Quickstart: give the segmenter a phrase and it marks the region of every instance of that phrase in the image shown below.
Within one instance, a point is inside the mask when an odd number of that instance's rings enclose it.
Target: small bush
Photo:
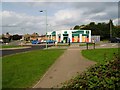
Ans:
[[[102,88],[104,89],[105,88],[120,89],[120,57],[119,59],[118,55],[115,54],[114,59],[115,60],[112,60],[108,62],[107,62],[104,64],[97,64],[91,67],[86,71],[72,79],[68,81],[66,81],[65,84],[64,82],[62,87],[63,89],[72,88],[91,88],[95,89]]]

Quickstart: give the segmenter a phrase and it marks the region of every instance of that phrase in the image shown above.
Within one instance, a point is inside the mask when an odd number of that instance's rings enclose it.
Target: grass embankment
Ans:
[[[105,61],[109,61],[113,59],[113,57],[114,53],[118,53],[118,48],[103,48],[105,49],[101,49],[87,50],[83,50],[82,53],[83,56],[90,60],[92,60],[99,63],[105,63]]]
[[[63,89],[76,88],[92,89],[94,90],[98,89],[102,90],[106,89],[110,89],[109,88],[113,90],[120,90],[120,59],[117,47],[116,49],[110,48],[112,49],[104,49],[88,50],[82,51],[82,54],[89,59],[98,62],[97,64],[91,67],[86,71],[81,74],[78,75],[74,78],[70,79],[70,80],[65,82],[64,84],[63,82],[63,87],[62,87]],[[105,53],[107,52],[106,57],[106,61],[108,62],[105,62],[104,57],[104,53]],[[109,59],[107,58],[110,57]],[[113,57],[115,58],[112,58]]]
[[[69,46],[68,43],[58,43],[57,46]]]
[[[3,72],[2,73],[3,77],[2,82],[3,88],[23,88],[32,87],[43,75],[47,70],[55,61],[64,51],[65,50],[58,50],[52,49],[54,50],[40,50],[28,52],[18,54],[4,57],[2,59],[2,68]]]
[[[87,46],[86,43],[80,43],[79,46]],[[93,46],[92,42],[91,45],[89,42],[88,46]],[[96,46],[101,45],[97,43],[98,44],[95,43]]]

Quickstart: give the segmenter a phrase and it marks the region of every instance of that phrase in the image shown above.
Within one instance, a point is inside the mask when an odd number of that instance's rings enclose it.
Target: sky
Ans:
[[[39,34],[39,35],[44,34],[45,34],[46,30],[46,26],[47,26],[47,31],[53,31],[72,28],[76,25],[81,25],[85,24],[85,25],[90,23],[91,22],[96,22],[96,23],[100,22],[104,22],[108,23],[110,19],[112,19],[114,24],[114,25],[118,25],[118,0],[98,0],[97,2],[94,0],[85,0],[84,1],[82,0],[59,0],[59,2],[56,0],[52,0],[48,2],[46,1],[48,0],[25,0],[27,1],[21,0],[0,0],[2,1],[0,4],[1,8],[0,13],[0,21],[1,32],[0,30],[1,35],[3,33],[9,32],[11,34],[24,34],[28,33],[31,34],[35,32]],[[42,10],[44,12],[39,12]],[[46,20],[47,20],[47,24],[46,25]],[[46,16],[47,13],[47,18]]]

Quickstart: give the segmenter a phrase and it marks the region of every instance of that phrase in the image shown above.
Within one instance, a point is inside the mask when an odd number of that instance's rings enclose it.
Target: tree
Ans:
[[[79,29],[80,26],[80,29],[85,30],[91,30],[91,34],[94,35],[100,35],[102,41],[102,39],[110,39],[110,34],[114,37],[120,37],[120,26],[116,27],[113,25],[113,21],[111,20],[110,19],[108,23],[103,22],[95,24],[97,23],[93,22],[88,23],[90,24],[78,26],[77,24],[74,28],[75,29]],[[111,28],[111,33],[110,31]]]
[[[11,35],[10,35],[8,31],[5,36],[6,38],[10,38]]]
[[[120,26],[115,26],[112,31],[112,36],[115,37],[119,37],[120,39]]]
[[[6,37],[4,36],[6,35],[2,34],[2,38]]]
[[[80,28],[81,29],[85,27],[85,25],[81,25]]]
[[[95,26],[95,22],[90,22],[89,26],[90,25],[91,26]]]
[[[77,30],[81,28],[79,27],[81,26],[77,25],[73,28],[73,30]]]
[[[22,39],[22,36],[21,36],[17,34],[15,35],[13,35],[12,38],[14,40],[18,40]]]
[[[24,40],[27,41],[31,40],[30,39],[30,34],[25,34],[24,36]]]
[[[94,22],[90,22],[89,24],[84,26],[84,27],[81,28],[84,30],[91,30],[91,34],[94,35],[100,35],[101,39],[109,39],[110,35],[109,28],[109,24],[103,22],[103,23],[94,24],[96,23]]]
[[[31,36],[31,37],[36,38],[40,35],[39,34],[34,32]]]

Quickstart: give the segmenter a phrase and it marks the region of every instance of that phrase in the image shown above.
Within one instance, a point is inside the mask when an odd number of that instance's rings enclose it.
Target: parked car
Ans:
[[[32,44],[40,44],[40,41],[36,40],[31,41]]]
[[[53,40],[48,40],[45,42],[50,43],[55,43],[57,41]]]
[[[114,37],[116,38],[110,38],[110,42],[113,43],[120,43],[120,38]]]

